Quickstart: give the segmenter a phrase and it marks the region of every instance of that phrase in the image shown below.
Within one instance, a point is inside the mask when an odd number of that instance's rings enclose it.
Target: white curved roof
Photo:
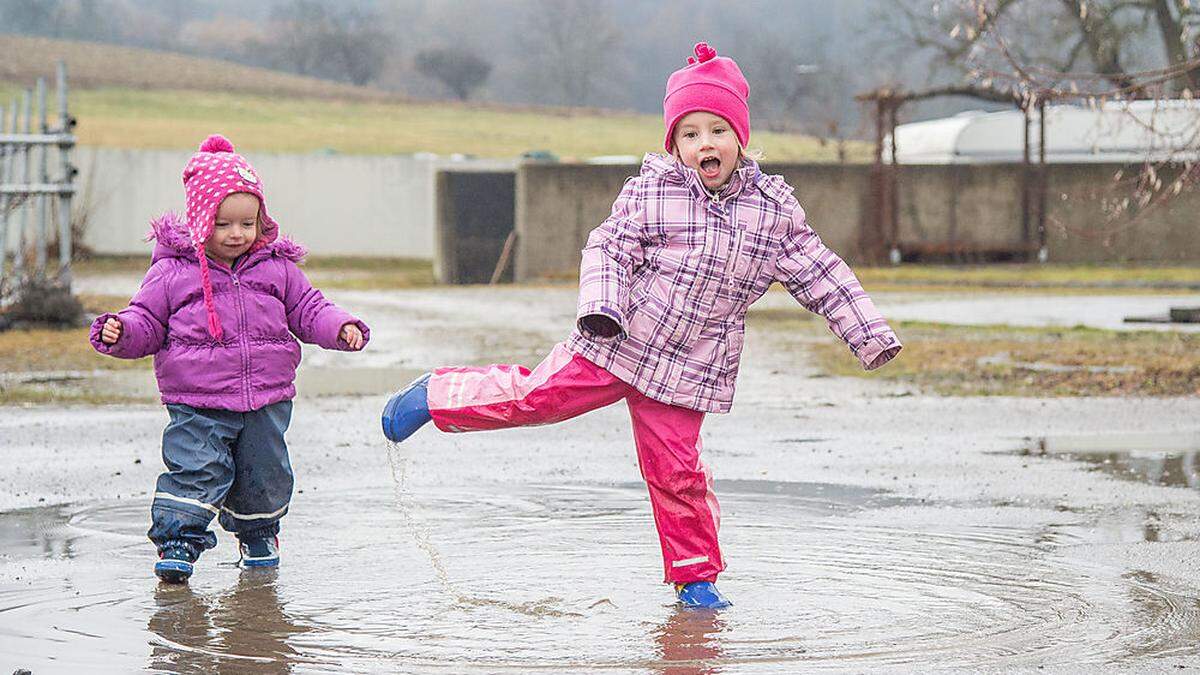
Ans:
[[[1132,162],[1200,159],[1200,101],[1166,100],[1103,104],[1094,108],[1062,105],[1046,106],[1046,161],[1055,163],[1098,162]],[[947,118],[901,125],[896,128],[897,162],[905,164],[999,163],[1023,161],[1024,117],[1019,110],[992,113],[968,112]],[[1038,116],[1034,113],[1031,126],[1031,156],[1036,162],[1038,155]],[[885,161],[890,161],[890,135],[885,141]]]

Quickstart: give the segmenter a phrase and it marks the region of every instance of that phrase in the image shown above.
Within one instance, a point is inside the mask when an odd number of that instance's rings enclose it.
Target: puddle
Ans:
[[[661,580],[661,565],[643,484],[406,486],[403,455],[392,453],[395,488],[368,488],[336,495],[298,494],[281,533],[283,564],[277,572],[241,571],[229,565],[237,554],[228,535],[201,559],[190,586],[162,587],[149,575],[154,553],[144,538],[149,505],[127,500],[10,512],[0,519],[0,640],[8,667],[86,670],[101,662],[114,671],[271,673],[342,670],[357,672],[558,672],[699,673],[911,668],[920,664],[966,669],[1115,663],[1130,655],[1197,655],[1200,609],[1193,593],[1115,566],[1057,555],[1065,547],[1096,540],[1098,530],[1081,515],[1066,513],[1057,525],[998,526],[992,511],[923,506],[885,492],[838,485],[745,480],[717,482],[723,509],[723,540],[730,566],[721,587],[737,604],[718,614],[678,610]]]
[[[1168,487],[1200,488],[1200,432],[1178,434],[1150,434],[1058,436],[1028,439],[1025,446],[1016,453],[1021,456],[1054,457],[1085,463],[1091,469],[1122,480]]]

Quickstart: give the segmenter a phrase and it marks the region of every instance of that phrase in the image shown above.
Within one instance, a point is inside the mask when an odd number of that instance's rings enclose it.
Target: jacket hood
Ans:
[[[175,212],[167,212],[151,221],[151,230],[146,237],[147,241],[156,241],[152,257],[152,263],[161,259],[175,257],[198,262],[196,247],[192,243],[185,219]],[[266,243],[260,249],[296,263],[302,262],[307,254],[307,250],[301,245],[287,237],[280,237]],[[277,235],[277,229],[272,232]]]

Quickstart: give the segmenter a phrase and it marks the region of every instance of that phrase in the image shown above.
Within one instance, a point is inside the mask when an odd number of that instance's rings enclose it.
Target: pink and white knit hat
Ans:
[[[691,112],[704,111],[719,115],[730,123],[742,147],[747,147],[750,134],[750,125],[748,101],[749,91],[748,84],[736,62],[727,57],[718,57],[717,52],[706,43],[702,42],[694,46],[694,57],[688,57],[687,66],[674,72],[668,79],[663,106],[664,120],[666,131],[665,148],[669,153],[672,149],[673,130],[680,119]]]
[[[198,257],[210,334],[217,340],[222,339],[223,331],[215,310],[205,246],[215,227],[215,217],[222,201],[232,193],[246,193],[255,196],[259,202],[260,232],[250,251],[258,250],[274,241],[278,236],[278,225],[268,214],[259,177],[247,160],[235,152],[232,143],[221,135],[213,134],[204,141],[185,167],[182,177],[185,189],[187,212],[187,228]]]

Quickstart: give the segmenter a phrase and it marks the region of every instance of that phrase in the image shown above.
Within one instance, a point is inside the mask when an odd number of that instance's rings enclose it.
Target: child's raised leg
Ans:
[[[147,536],[156,544],[160,558],[155,567],[156,574],[167,581],[178,582],[186,580],[192,574],[192,564],[203,551],[216,545],[216,536],[207,528],[212,519],[219,514],[221,505],[234,479],[233,456],[230,449],[241,431],[241,414],[232,411],[202,409],[180,404],[167,405],[170,421],[163,434],[163,460],[169,470],[159,476],[151,508],[152,524]]]
[[[705,413],[656,401],[634,391],[627,397],[641,472],[646,481],[662,550],[666,582],[675,584],[682,600],[687,603],[698,590],[705,596],[702,606],[719,607],[728,604],[712,585],[725,566],[718,542],[720,510],[712,485],[712,474],[700,459],[701,444],[700,431]]]
[[[289,425],[293,406],[290,400],[275,403],[258,410],[243,413],[242,429],[233,452],[235,468],[234,479],[221,508],[220,523],[223,528],[236,534],[239,541],[242,567],[273,567],[279,564],[278,538],[279,521],[286,514],[292,493],[294,480],[284,436]]]
[[[429,412],[435,425],[443,431],[456,432],[476,431],[556,423],[614,403],[634,391],[631,387],[603,369],[559,344],[533,371],[521,366],[505,365],[446,368],[435,371],[429,379],[427,398]]]

